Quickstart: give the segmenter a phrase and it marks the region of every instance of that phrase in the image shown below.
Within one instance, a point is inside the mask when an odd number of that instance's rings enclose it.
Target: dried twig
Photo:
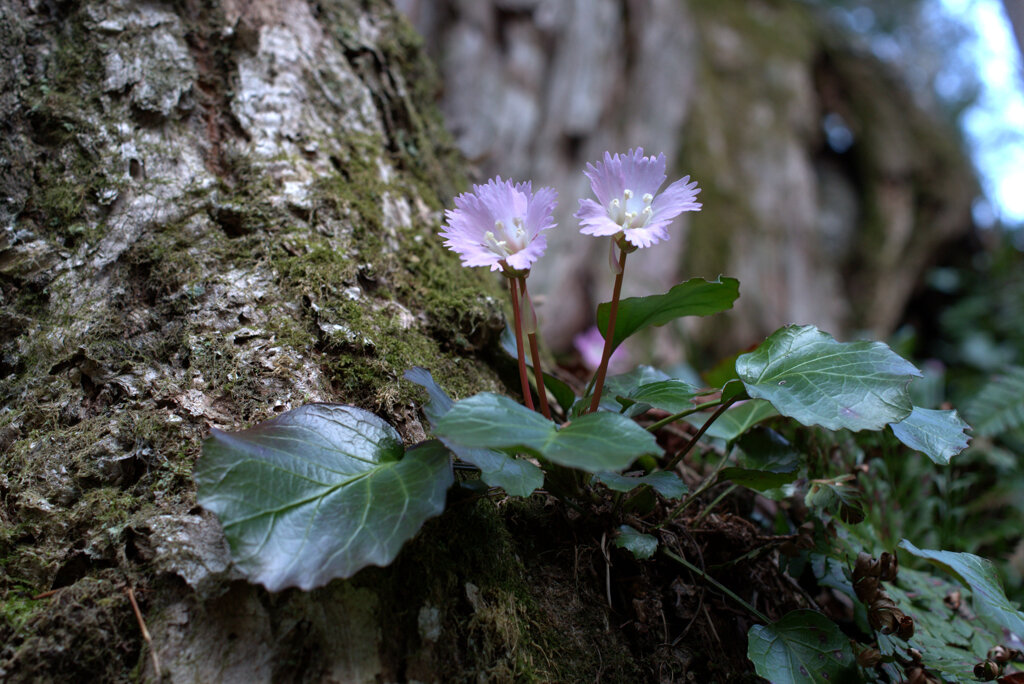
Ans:
[[[129,583],[124,589],[129,599],[143,637],[149,648],[150,655],[153,666],[156,679],[159,681],[162,677],[159,658],[138,605],[133,588]]]

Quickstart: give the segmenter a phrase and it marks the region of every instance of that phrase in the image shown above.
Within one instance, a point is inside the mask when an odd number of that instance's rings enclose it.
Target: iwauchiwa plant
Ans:
[[[250,580],[276,592],[291,586],[309,590],[373,565],[388,565],[427,519],[443,512],[456,461],[476,469],[484,484],[522,498],[542,488],[580,510],[611,496],[616,519],[616,544],[646,561],[658,551],[748,611],[757,622],[748,633],[748,654],[758,673],[774,682],[838,681],[858,673],[863,680],[888,681],[912,671],[919,681],[954,681],[983,659],[972,639],[951,639],[934,614],[939,608],[920,608],[937,589],[883,591],[880,582],[896,580],[896,558],[885,555],[877,573],[869,533],[858,535],[859,504],[852,474],[810,478],[809,459],[777,432],[759,424],[786,419],[832,431],[890,430],[897,439],[943,466],[967,446],[966,425],[955,412],[913,407],[907,387],[920,371],[881,342],[840,342],[812,326],[784,326],[751,352],[740,355],[715,387],[700,389],[647,365],[620,375],[606,375],[613,351],[635,332],[688,316],[707,316],[729,309],[740,293],[735,278],[690,279],[659,295],[621,299],[627,255],[669,239],[668,225],[684,211],[699,211],[697,183],[686,177],[665,187],[665,156],[647,157],[640,148],[588,165],[585,171],[596,199],[581,199],[577,213],[583,235],[608,238],[615,280],[612,298],[595,312],[604,345],[597,369],[581,396],[541,367],[536,319],[526,280],[547,247],[545,233],[554,228],[555,190],[495,178],[456,198],[440,234],[466,267],[488,267],[508,279],[523,405],[506,396],[486,392],[454,402],[424,368],[409,369],[405,378],[425,388],[430,401],[422,408],[435,438],[405,449],[396,430],[372,413],[349,405],[307,404],[240,432],[212,431],[195,470],[199,503],[220,518],[236,565]],[[818,515],[815,536],[795,552],[814,567],[818,579],[863,602],[851,640],[832,619],[815,610],[796,610],[775,621],[689,560],[661,531],[712,485],[725,480],[781,499],[803,491],[806,506]],[[971,554],[922,550],[905,540],[900,547],[950,573],[973,594],[976,619],[965,632],[994,648],[1007,632],[1024,635],[1024,615],[1008,602],[990,564]],[[679,462],[702,440],[719,448],[723,459],[692,493],[676,472]],[[664,453],[654,435],[683,419],[694,423],[693,434],[673,453]],[[634,515],[641,500],[660,500],[662,518]],[[905,570],[900,580],[920,584],[919,574]],[[721,496],[698,514],[705,517]]]

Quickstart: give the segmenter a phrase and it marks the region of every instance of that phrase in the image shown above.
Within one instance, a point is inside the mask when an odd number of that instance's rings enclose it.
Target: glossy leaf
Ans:
[[[575,418],[560,429],[552,422],[506,397],[488,393],[482,393],[456,403],[435,428],[435,434],[456,445],[466,447],[526,451],[558,464],[594,473],[606,470],[621,471],[641,455],[661,453],[652,435],[624,416],[607,412],[592,413]]]
[[[671,380],[671,376],[656,368],[645,365],[639,365],[631,371],[606,378],[600,406],[602,410],[620,412],[631,418],[641,414],[650,409],[649,405],[637,403],[627,399],[623,401],[619,397],[627,397],[638,388],[647,384]],[[574,415],[581,415],[589,408],[590,400],[590,394],[580,402],[580,411]]]
[[[968,447],[968,439],[964,432],[971,427],[960,418],[955,410],[939,410],[925,409],[915,406],[908,417],[897,423],[890,424],[893,434],[905,445],[924,454],[937,464],[948,465],[952,457]]]
[[[664,471],[658,471],[642,476],[626,476],[614,473],[603,472],[596,475],[595,479],[614,491],[622,493],[628,492],[638,487],[645,485],[649,486],[663,496],[669,499],[679,499],[689,491],[687,486],[675,473]]]
[[[329,404],[312,404],[297,408],[244,431],[230,433],[216,430],[203,442],[203,453],[195,468],[199,504],[216,514],[222,523],[236,565],[253,581],[274,592],[291,586],[308,590],[338,578],[349,577],[368,565],[388,566],[406,540],[412,537],[427,519],[444,511],[446,491],[453,481],[448,451],[436,441],[403,453],[400,437],[390,425],[371,413],[355,407]]]
[[[681,380],[669,379],[642,385],[634,389],[624,396],[616,396],[617,400],[625,406],[640,404],[649,407],[663,410],[675,414],[695,407],[693,399],[701,393],[699,389]]]
[[[910,415],[912,408],[907,389],[910,380],[921,375],[915,367],[879,342],[859,342],[841,343],[813,326],[789,326],[776,332],[754,351],[737,358],[736,370],[751,397],[768,400],[783,415],[791,417],[805,425],[819,425],[828,429],[879,430]]]
[[[780,620],[768,625],[754,625],[748,632],[748,658],[753,662],[757,674],[775,684],[803,684],[807,683],[834,684],[850,677],[854,667],[854,660],[849,641],[836,624],[820,613],[808,610],[798,610],[789,613]]]
[[[442,439],[458,458],[479,468],[481,472],[481,481],[490,486],[503,488],[509,495],[526,497],[542,486],[544,477],[543,471],[528,460],[511,457],[498,451],[488,449],[463,447]],[[419,367],[415,367],[405,372],[405,378],[425,388],[431,401],[422,408],[433,428],[455,403],[434,380],[428,370]]]
[[[666,294],[620,299],[613,340],[613,349],[634,333],[651,326],[660,326],[679,318],[687,316],[707,316],[730,309],[739,295],[739,281],[733,278],[721,277],[713,282],[695,278],[674,286]],[[607,330],[610,307],[610,302],[599,304],[597,312],[597,325],[602,334]]]
[[[619,529],[619,533],[615,538],[614,542],[616,547],[625,549],[629,551],[637,558],[643,560],[650,559],[657,550],[658,542],[657,538],[651,535],[641,533],[628,525],[622,525]]]
[[[747,433],[736,442],[742,451],[740,466],[726,468],[721,471],[720,478],[729,480],[737,484],[762,492],[780,487],[797,479],[802,462],[798,453],[787,440],[773,430],[758,428]]]
[[[980,616],[987,617],[1011,632],[1020,635],[1024,634],[1024,614],[1007,597],[992,563],[985,559],[971,554],[937,550],[921,550],[905,538],[898,546],[913,555],[926,560],[946,571],[971,590],[975,612]]]

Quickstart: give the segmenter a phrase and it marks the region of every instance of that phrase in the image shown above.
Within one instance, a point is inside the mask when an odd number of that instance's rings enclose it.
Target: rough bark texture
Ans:
[[[728,275],[740,278],[742,296],[727,324],[701,325],[700,342],[724,354],[755,343],[782,324],[810,322],[843,337],[861,331],[881,337],[893,331],[915,286],[940,246],[970,229],[969,208],[977,186],[950,124],[922,110],[880,62],[856,50],[804,4],[787,0],[596,0],[399,0],[439,61],[446,85],[442,108],[461,148],[489,174],[529,178],[560,190],[562,229],[551,234],[549,256],[536,270],[534,291],[552,293],[540,313],[548,342],[565,350],[573,334],[591,324],[590,311],[611,292],[605,245],[593,240],[585,248],[575,235],[575,199],[589,193],[581,168],[604,153],[639,146],[668,156],[671,178],[690,173],[703,187],[704,210],[678,221],[673,241],[630,257],[627,294],[662,292],[686,277]],[[686,351],[679,328],[659,332],[653,352],[661,362],[678,361]]]

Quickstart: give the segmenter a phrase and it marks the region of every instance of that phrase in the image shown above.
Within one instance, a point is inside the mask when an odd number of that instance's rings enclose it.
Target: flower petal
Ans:
[[[660,194],[656,197],[652,205],[653,215],[652,221],[671,220],[684,211],[699,211],[703,205],[695,200],[700,191],[696,181],[690,182],[690,176],[685,176],[684,178],[674,182]]]

